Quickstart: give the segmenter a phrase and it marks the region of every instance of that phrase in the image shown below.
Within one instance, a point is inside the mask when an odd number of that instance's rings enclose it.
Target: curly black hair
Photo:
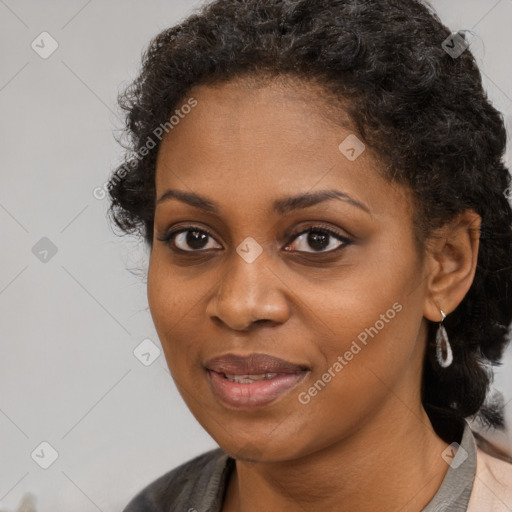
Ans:
[[[492,378],[492,365],[500,364],[512,317],[512,214],[509,200],[511,177],[502,160],[506,144],[506,133],[502,116],[492,105],[484,92],[480,72],[469,48],[458,55],[447,52],[452,46],[464,51],[465,33],[452,34],[427,3],[416,0],[216,0],[197,9],[187,19],[157,35],[144,52],[141,74],[119,96],[120,107],[126,112],[127,151],[125,161],[114,171],[108,184],[111,201],[109,215],[123,233],[138,233],[152,249],[155,202],[155,165],[163,126],[170,130],[169,118],[183,102],[192,87],[246,77],[292,77],[305,84],[317,83],[340,100],[360,136],[382,159],[385,178],[409,188],[416,199],[415,232],[421,248],[431,233],[463,211],[471,209],[481,216],[480,244],[476,272],[472,286],[458,307],[444,320],[454,354],[453,364],[445,370],[435,360],[435,330],[438,324],[430,322],[423,376],[422,403],[432,419],[435,415],[439,433],[444,425],[478,415],[490,426],[503,426],[501,411],[489,408],[486,399]]]

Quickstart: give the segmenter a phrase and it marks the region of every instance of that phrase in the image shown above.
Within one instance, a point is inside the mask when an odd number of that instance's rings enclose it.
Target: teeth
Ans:
[[[255,381],[268,380],[275,378],[278,374],[276,373],[264,373],[266,374],[250,375],[233,375],[225,374],[225,377],[229,380],[233,382],[240,383],[247,383],[249,384],[255,382]]]

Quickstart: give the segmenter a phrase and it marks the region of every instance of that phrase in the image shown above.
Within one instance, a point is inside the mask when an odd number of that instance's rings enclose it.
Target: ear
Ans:
[[[467,210],[457,215],[454,219],[435,231],[427,241],[426,246],[426,260],[428,273],[427,282],[427,296],[424,309],[424,317],[432,321],[441,321],[442,317],[440,312],[441,308],[447,315],[457,307],[468,291],[473,281],[478,257],[481,217],[472,210]]]

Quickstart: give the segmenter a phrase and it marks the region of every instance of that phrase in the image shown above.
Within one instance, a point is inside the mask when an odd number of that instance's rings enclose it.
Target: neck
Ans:
[[[430,420],[422,407],[418,410],[410,409],[395,399],[368,423],[361,426],[341,441],[322,450],[292,460],[266,463],[237,460],[228,487],[223,512],[254,512],[262,510],[309,511],[313,512],[339,509],[372,512],[376,510],[399,510],[403,512],[419,512],[433,498],[449,467],[441,457],[441,453],[446,447],[446,443],[435,434]]]

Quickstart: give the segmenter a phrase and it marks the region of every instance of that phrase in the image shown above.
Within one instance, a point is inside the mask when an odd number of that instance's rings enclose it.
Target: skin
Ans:
[[[198,193],[219,204],[217,215],[173,199],[158,203],[155,213],[155,230],[148,275],[148,297],[151,313],[174,381],[193,415],[223,450],[238,460],[227,489],[223,512],[340,510],[372,511],[383,510],[419,511],[432,499],[449,468],[440,455],[448,445],[435,434],[420,399],[421,371],[426,344],[427,320],[441,321],[440,307],[447,315],[457,307],[473,281],[478,250],[479,215],[468,210],[437,231],[421,253],[414,242],[412,218],[415,203],[408,189],[385,181],[377,171],[383,165],[369,147],[354,161],[348,160],[337,147],[353,131],[348,123],[341,126],[323,113],[331,107],[320,89],[290,82],[291,87],[273,82],[250,86],[241,80],[195,88],[189,92],[199,103],[161,142],[155,179],[158,199],[169,189]],[[222,404],[213,394],[203,364],[209,358],[228,353],[243,355],[261,351],[311,368],[300,385],[266,406],[239,410]],[[402,307],[307,405],[298,400],[350,347],[364,329],[374,325],[396,302]],[[272,201],[286,196],[327,189],[340,190],[365,206],[368,212],[347,201],[331,200],[281,215],[271,212]],[[293,236],[318,224],[336,230],[352,241],[340,250],[316,253],[305,237]],[[199,252],[182,241],[178,244],[185,254],[174,253],[169,244],[159,240],[173,227],[191,226],[212,232]],[[235,250],[248,237],[252,237],[264,250],[253,263],[246,262]],[[326,251],[341,246],[336,237],[327,237]]]

